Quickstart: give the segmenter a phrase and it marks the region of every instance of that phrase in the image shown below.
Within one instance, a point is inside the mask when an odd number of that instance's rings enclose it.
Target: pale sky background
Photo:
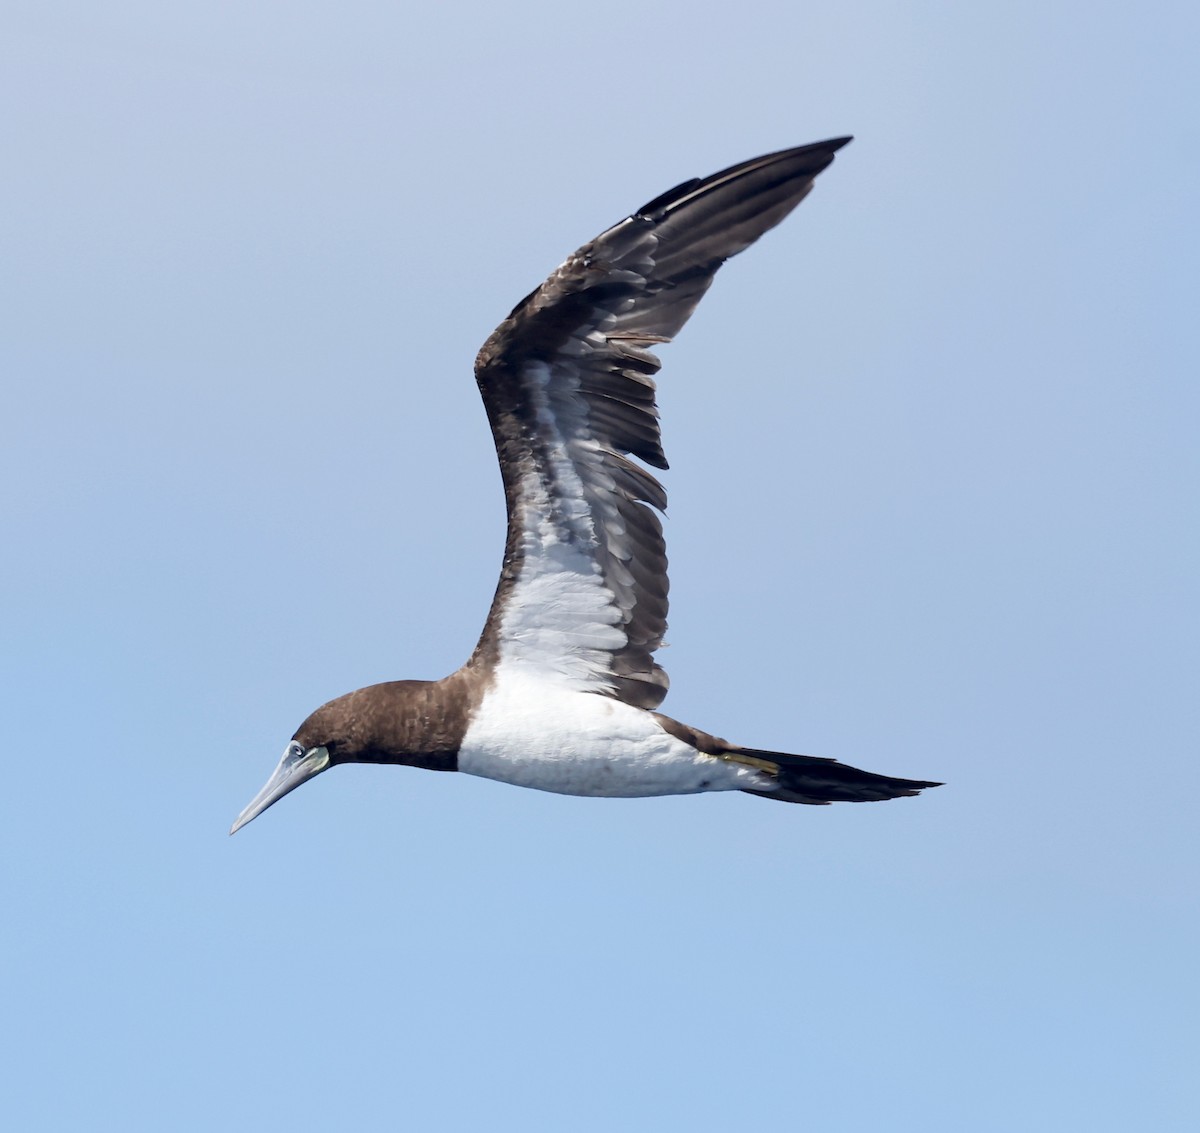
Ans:
[[[327,1130],[1178,1131],[1200,1129],[1197,861],[1198,293],[1199,18],[1193,5],[1040,3],[417,4],[7,1],[0,16],[0,374],[3,378],[3,877],[0,1112],[11,1130]],[[503,497],[470,363],[491,328],[572,249],[667,187],[756,154],[844,133],[857,135],[795,215],[728,267],[664,361],[660,384],[671,493],[671,715],[747,744],[836,757],[879,772],[947,781],[938,792],[886,804],[803,809],[739,796],[585,801],[406,769],[342,767],[304,787],[231,840],[225,834],[305,715],[325,699],[381,679],[443,676],[466,658],[482,623],[502,554]]]

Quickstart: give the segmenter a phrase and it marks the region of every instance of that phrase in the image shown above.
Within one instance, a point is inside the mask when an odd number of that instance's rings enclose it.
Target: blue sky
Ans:
[[[1197,559],[1197,17],[1183,5],[869,3],[506,5],[17,3],[0,16],[0,361],[6,407],[1,465],[5,747],[2,1096],[13,1128],[381,1130],[1193,1130],[1197,1124]],[[374,767],[337,768],[230,839],[225,834],[307,712],[327,698],[380,679],[443,676],[470,652],[490,600],[503,542],[503,499],[470,363],[494,323],[573,248],[672,184],[759,153],[843,133],[857,135],[792,219],[723,271],[690,326],[662,355],[672,589],[670,714],[741,742],[839,758],[884,773],[946,780],[942,790],[884,805],[800,809],[740,796],[621,801],[567,799],[461,777]]]

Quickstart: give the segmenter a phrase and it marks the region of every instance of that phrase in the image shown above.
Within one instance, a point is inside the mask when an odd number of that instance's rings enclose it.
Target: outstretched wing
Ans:
[[[653,658],[666,630],[668,579],[662,527],[657,514],[667,503],[659,480],[632,458],[664,470],[653,377],[661,363],[647,348],[670,340],[682,328],[725,260],[743,250],[795,208],[849,138],[839,138],[756,158],[704,179],[691,180],[656,198],[579,250],[516,307],[481,348],[475,371],[493,432],[506,492],[509,526],[501,577],[487,623],[472,660],[653,708],[664,698],[669,680]]]

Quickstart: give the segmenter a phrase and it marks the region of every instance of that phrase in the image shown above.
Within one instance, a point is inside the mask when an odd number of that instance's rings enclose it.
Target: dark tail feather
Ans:
[[[878,801],[919,794],[921,790],[942,785],[936,782],[895,778],[864,771],[830,759],[741,747],[682,723],[660,713],[653,713],[665,731],[701,752],[722,759],[745,764],[775,778],[778,788],[766,791],[746,790],[751,794],[787,802],[821,805],[843,801],[855,802]]]
[[[919,794],[923,789],[941,786],[936,782],[904,779],[875,774],[829,759],[742,748],[740,753],[773,765],[779,769],[774,773],[779,785],[779,789],[768,791],[753,790],[745,792],[776,800],[813,805],[824,805],[834,802],[855,802],[878,801]]]

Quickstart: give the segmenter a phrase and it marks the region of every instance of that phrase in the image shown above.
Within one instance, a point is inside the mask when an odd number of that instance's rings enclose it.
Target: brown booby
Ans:
[[[479,351],[474,370],[492,428],[506,495],[508,530],[500,580],[481,638],[466,665],[441,681],[392,681],[351,692],[318,708],[299,726],[267,784],[232,824],[235,832],[300,784],[338,763],[371,762],[461,772],[562,794],[627,797],[737,790],[767,798],[806,804],[871,801],[914,795],[936,783],[877,775],[829,759],[747,748],[692,728],[655,711],[667,692],[667,675],[654,658],[666,628],[668,581],[660,513],[667,503],[663,486],[643,465],[664,469],[653,377],[661,363],[648,348],[671,341],[687,320],[726,259],[742,251],[794,210],[849,138],[845,136],[760,157],[666,191],[577,251],[513,309]]]

